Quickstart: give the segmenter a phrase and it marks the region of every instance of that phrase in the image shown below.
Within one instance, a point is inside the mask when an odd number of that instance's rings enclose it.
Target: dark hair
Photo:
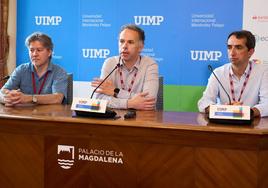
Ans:
[[[33,33],[27,37],[25,41],[25,45],[29,48],[31,42],[38,41],[42,43],[44,47],[51,50],[52,52],[53,50],[53,44],[51,38],[47,35],[43,33],[39,32],[35,32]]]
[[[124,25],[121,27],[120,34],[123,30],[128,29],[129,29],[137,32],[139,36],[139,40],[141,40],[144,44],[145,38],[145,34],[144,30],[141,29],[141,28],[134,24],[126,24],[128,25]]]
[[[245,30],[240,30],[242,31],[235,31],[229,34],[228,39],[227,37],[227,41],[231,36],[235,36],[238,40],[239,39],[245,38],[246,40],[246,45],[248,49],[248,50],[253,49],[255,48],[256,40],[254,35],[249,31]]]

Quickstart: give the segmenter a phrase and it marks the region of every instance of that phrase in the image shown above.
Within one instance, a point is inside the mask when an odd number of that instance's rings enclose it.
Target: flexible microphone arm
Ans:
[[[229,103],[230,105],[231,103],[231,99],[228,93],[225,89],[224,87],[214,72],[212,66],[210,65],[208,65],[208,68],[215,77],[220,85],[221,85],[222,88],[228,97]]]
[[[113,69],[103,80],[93,91],[90,98],[92,99],[93,96],[96,91],[108,78],[116,69],[120,66],[121,56],[119,56],[119,59],[117,64]]]

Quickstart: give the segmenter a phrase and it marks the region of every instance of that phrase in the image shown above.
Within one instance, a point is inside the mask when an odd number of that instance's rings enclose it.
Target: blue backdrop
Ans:
[[[29,61],[27,49],[24,44],[25,38],[34,31],[41,31],[46,33],[52,37],[55,46],[53,58],[53,62],[58,64],[65,68],[68,72],[73,72],[75,81],[90,81],[92,78],[100,75],[100,69],[105,58],[118,54],[118,35],[121,25],[128,23],[135,23],[145,30],[146,34],[145,48],[143,54],[151,56],[156,59],[159,65],[160,74],[164,76],[165,85],[178,85],[201,86],[206,85],[209,73],[206,65],[211,64],[215,67],[227,62],[226,51],[226,38],[229,32],[242,28],[243,0],[227,0],[223,1],[207,0],[166,0],[161,2],[153,0],[138,0],[134,1],[112,0],[49,0],[45,1],[37,0],[17,0],[17,65]]]

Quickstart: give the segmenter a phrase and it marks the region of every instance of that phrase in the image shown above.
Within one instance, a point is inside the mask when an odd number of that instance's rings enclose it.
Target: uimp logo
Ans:
[[[218,61],[221,56],[222,56],[222,52],[220,51],[210,51],[202,50],[204,51],[198,50],[192,50],[190,51],[191,53],[191,60],[196,61]]]
[[[107,58],[110,53],[110,50],[108,49],[90,49],[84,48],[86,49],[82,49],[82,53],[84,58]]]
[[[60,24],[62,21],[62,17],[60,16],[35,16],[35,24],[38,25],[48,26],[51,25],[56,26],[60,25]]]
[[[164,21],[164,17],[162,16],[134,16],[134,20],[136,25],[159,25]]]
[[[58,164],[59,164],[61,168],[65,169],[69,169],[73,166],[74,162],[74,146],[62,145],[58,145],[58,151],[57,149],[58,159]]]
[[[81,104],[87,104],[87,101],[85,100],[79,100],[78,103]]]

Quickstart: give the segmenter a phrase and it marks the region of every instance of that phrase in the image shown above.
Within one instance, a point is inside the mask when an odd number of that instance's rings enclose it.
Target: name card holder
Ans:
[[[208,116],[209,121],[213,123],[230,124],[238,124],[243,125],[243,124],[247,125],[252,123],[252,119],[253,119],[252,115],[253,115],[249,106],[233,105],[210,105],[209,110],[209,118]]]
[[[89,117],[98,118],[113,118],[116,116],[116,112],[115,112],[111,110],[107,109],[107,100],[98,99],[82,98],[74,97],[73,100],[71,108],[75,113],[75,116]]]

